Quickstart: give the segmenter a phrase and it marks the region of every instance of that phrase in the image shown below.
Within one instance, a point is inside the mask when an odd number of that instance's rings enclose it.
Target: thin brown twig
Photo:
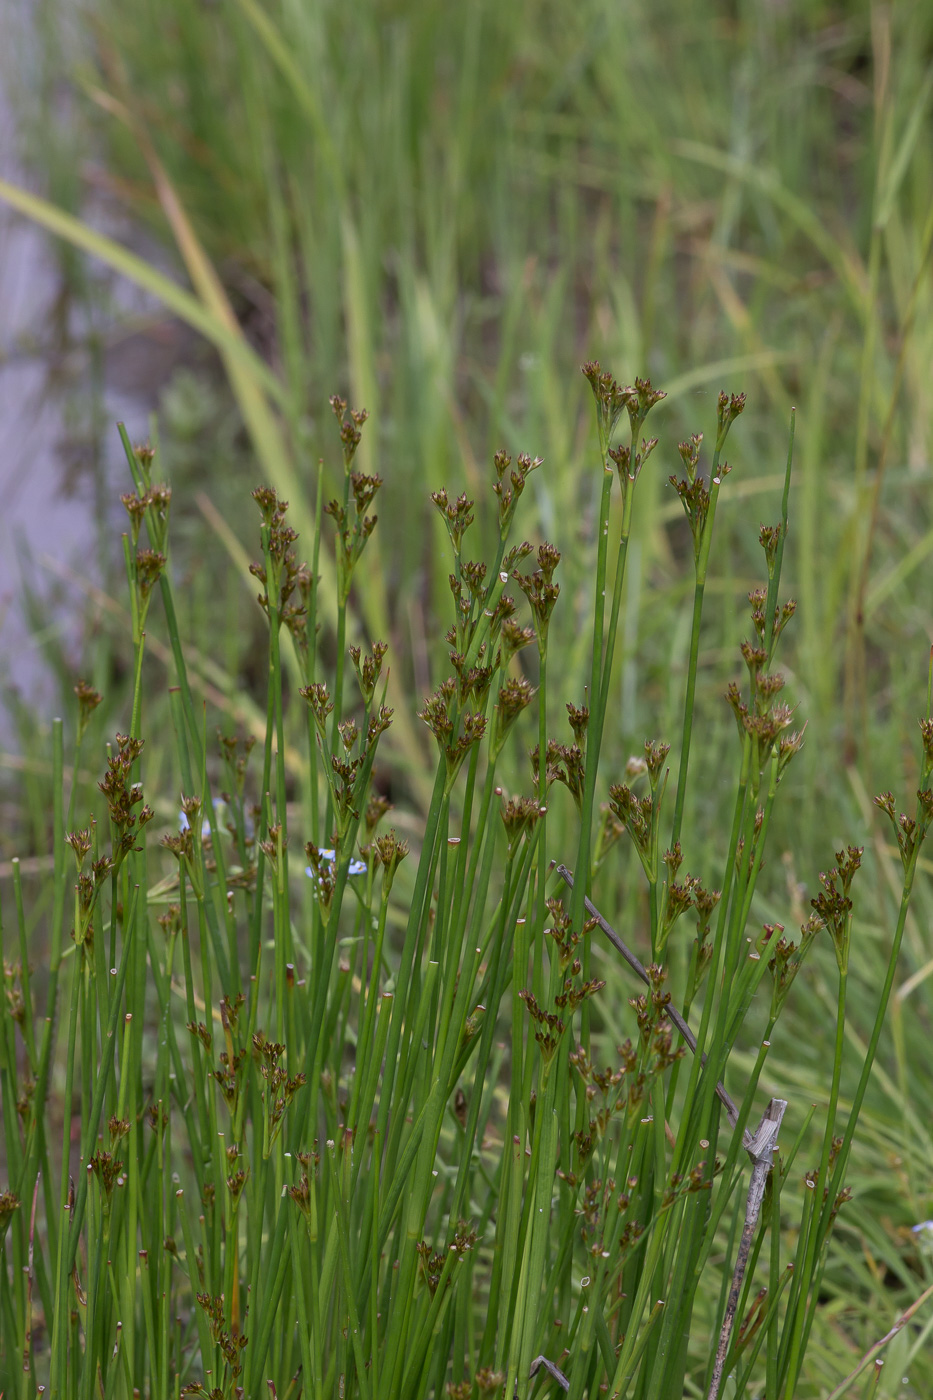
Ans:
[[[863,1371],[875,1360],[882,1349],[893,1340],[919,1309],[933,1294],[933,1285],[930,1285],[905,1311],[897,1320],[889,1331],[867,1351],[857,1366],[831,1393],[827,1400],[839,1400]]]

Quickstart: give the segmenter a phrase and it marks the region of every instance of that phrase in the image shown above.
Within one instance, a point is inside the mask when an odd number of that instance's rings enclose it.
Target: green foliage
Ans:
[[[132,526],[125,547],[135,655],[130,733],[119,734],[100,786],[108,816],[76,829],[65,816],[62,726],[55,724],[51,942],[44,1018],[31,973],[19,865],[13,863],[18,948],[4,967],[7,996],[0,1067],[7,1190],[2,1198],[0,1313],[5,1361],[23,1357],[18,1393],[133,1395],[295,1393],[323,1396],[529,1395],[540,1374],[577,1396],[706,1393],[798,1395],[855,1133],[891,994],[922,842],[933,819],[933,719],[924,719],[917,813],[899,818],[889,792],[878,803],[896,827],[904,875],[901,904],[869,1045],[844,1129],[839,1105],[857,847],[840,852],[795,946],[774,922],[748,934],[779,784],[803,744],[772,659],[792,610],[778,595],[787,516],[760,531],[768,583],[749,595],[757,644],[743,644],[749,685],[730,691],[739,739],[732,832],[716,863],[715,891],[680,869],[702,604],[728,433],[745,397],[721,394],[709,477],[699,476],[700,435],[680,446],[687,477],[675,481],[695,531],[696,601],[674,815],[664,805],[669,744],[649,739],[597,820],[606,781],[599,757],[638,476],[655,443],[639,441],[645,418],[663,397],[645,380],[625,389],[594,362],[583,367],[596,401],[603,487],[598,536],[608,544],[616,473],[623,493],[610,617],[606,615],[609,550],[601,543],[593,582],[590,705],[568,705],[574,744],[551,740],[550,621],[559,603],[559,550],[543,543],[531,575],[520,571],[533,546],[509,542],[536,459],[495,454],[497,522],[489,564],[463,555],[475,502],[434,493],[453,549],[450,673],[419,714],[438,744],[436,776],[410,878],[407,842],[380,829],[390,805],[372,785],[378,750],[390,727],[384,643],[338,650],[335,675],[323,681],[316,624],[319,576],[296,560],[298,537],[274,488],[256,488],[262,561],[251,566],[268,628],[268,691],[261,775],[250,776],[251,740],[220,732],[219,762],[210,755],[179,635],[169,554],[170,487],[153,481],[156,454],[123,438],[135,490],[122,498]],[[749,1127],[775,1026],[810,945],[829,934],[838,966],[836,1033],[819,1167],[807,1173],[801,1216],[790,1216],[790,1172],[803,1136],[782,1156],[776,1142],[787,1101],[773,1098],[756,1130]],[[175,764],[183,795],[179,829],[148,845],[142,659],[157,584],[174,661]],[[343,493],[329,505],[337,562],[337,638],[376,519],[368,514],[382,481],[355,469],[366,417],[333,400],[343,447]],[[627,832],[644,872],[650,964],[644,968],[588,895]],[[771,971],[770,1013],[753,1067],[736,1102],[724,1086],[760,982]],[[594,969],[598,928],[646,986],[620,1010]],[[503,791],[503,755],[537,732],[524,790]],[[79,685],[76,772],[99,696]],[[286,754],[302,732],[310,748],[296,789]],[[286,703],[282,644],[305,684]],[[526,594],[535,626],[520,626],[510,581]],[[305,826],[307,870],[290,865],[290,844]],[[683,944],[678,921],[694,912],[698,937]],[[537,687],[522,660],[537,639]],[[629,445],[613,441],[622,414],[629,419]],[[576,841],[575,873],[557,860]],[[68,947],[67,886],[76,878]],[[349,656],[359,698],[344,689]]]
[[[566,1184],[548,1245],[523,1223],[536,1189],[519,1148],[506,1163],[513,1102],[533,1145],[532,1091],[553,1037],[547,912],[544,857],[591,871],[596,904],[648,960],[665,961],[669,990],[728,1056],[730,1083],[790,1098],[784,1130],[807,1153],[806,1105],[820,1104],[813,1172],[842,1159],[859,1205],[829,1224],[789,1164],[781,1185],[801,1268],[774,1300],[777,1258],[753,1257],[737,1316],[802,1396],[827,1394],[933,1277],[926,1235],[909,1227],[931,1215],[930,882],[917,879],[911,914],[899,908],[913,834],[898,818],[888,839],[868,795],[907,769],[929,623],[930,493],[930,203],[928,6],[738,5],[435,6],[400,4],[96,4],[68,49],[80,94],[62,123],[58,6],[41,6],[40,73],[20,64],[49,199],[80,215],[81,123],[89,117],[119,200],[175,248],[192,290],[40,199],[0,184],[0,194],[61,237],[146,287],[217,349],[230,390],[181,372],[162,399],[162,453],[175,485],[171,577],[158,576],[165,539],[126,550],[131,604],[99,596],[73,772],[62,782],[64,737],[37,733],[31,699],[11,697],[21,741],[2,839],[11,1015],[3,1041],[24,1092],[1,1086],[7,1132],[42,1059],[43,1001],[82,957],[95,959],[74,1032],[81,1062],[59,1052],[33,1091],[52,1113],[35,1219],[51,1231],[26,1299],[30,1202],[2,1208],[12,1303],[1,1306],[5,1367],[16,1368],[31,1314],[40,1354],[58,1270],[60,1104],[81,1101],[73,1153],[85,1135],[112,1003],[103,988],[133,914],[156,955],[147,1002],[127,969],[138,1172],[148,1185],[173,1160],[188,1199],[163,1195],[178,1251],[163,1259],[156,1226],[114,1219],[128,1262],[109,1283],[102,1255],[89,1334],[115,1391],[128,1374],[109,1362],[116,1311],[135,1317],[134,1367],[159,1354],[160,1382],[211,1353],[224,1366],[237,1329],[214,1302],[242,1270],[273,1348],[284,1338],[256,1241],[274,1247],[284,1173],[333,1240],[277,1250],[282,1306],[314,1321],[302,1263],[327,1257],[334,1298],[365,1227],[336,1126],[385,1102],[429,1105],[433,1070],[413,1050],[441,1020],[450,969],[473,940],[479,948],[467,1059],[437,1138],[443,1183],[479,1240],[441,1265],[453,1207],[432,1196],[405,1337],[439,1296],[438,1346],[478,1334],[476,1390],[531,1354],[538,1390],[558,1388],[527,1328],[497,1347],[506,1279],[552,1246],[562,1329],[543,1354],[558,1358],[570,1329],[603,1355]],[[210,847],[181,841],[177,871],[127,848],[116,881],[91,869],[135,837],[129,824],[93,845],[74,919],[106,927],[112,946],[61,953],[68,833],[91,811],[107,735],[142,736],[145,794],[174,838],[180,788],[192,832],[209,822]],[[523,565],[529,619],[499,618],[503,684],[470,640],[496,569],[503,494],[486,492],[484,464],[503,439],[547,451],[516,504],[519,534],[553,539]],[[603,474],[591,470],[592,426],[570,376],[592,353],[666,384],[651,430],[682,445],[675,499],[662,497],[675,454],[600,438]],[[167,1052],[151,1029],[183,995],[187,1019],[218,1040],[242,993],[267,1022],[244,1062],[243,1154],[272,1146],[265,1184],[225,1188],[247,1164],[215,1160],[213,1125],[234,1089],[215,1052],[176,1027]],[[811,727],[775,798],[768,766],[749,778],[743,818],[726,771],[734,724],[721,697],[741,637],[748,688],[731,694],[741,742],[785,698]],[[715,1280],[694,1294],[686,1390],[706,1382],[729,1293],[716,1272],[740,1245],[745,1153],[725,1124],[737,1156],[706,1195],[732,1185],[723,1229],[703,1246]],[[619,1073],[612,1047],[633,1036],[628,975],[594,932],[583,938],[579,986],[608,983],[577,1007],[572,1033]],[[716,937],[734,958],[743,907],[713,897],[747,879],[749,927],[775,927],[773,998],[702,989]],[[305,572],[274,552],[270,517],[258,561],[264,609],[243,606],[254,542],[238,524],[256,463],[312,557]],[[351,844],[367,782],[397,803],[382,873],[407,843],[436,853],[419,886],[409,858],[390,896]],[[694,433],[713,427],[711,387],[738,377],[749,388],[740,465],[717,499]],[[375,535],[344,471],[309,465],[330,450],[325,384],[373,412],[357,449],[361,491],[383,476]],[[832,943],[806,922],[812,896],[849,897],[814,867],[864,844],[854,923],[837,916]],[[418,711],[450,613],[449,565],[432,520],[432,492],[456,556],[451,675],[423,706],[443,755],[440,796]],[[899,1332],[876,1393],[931,1389],[918,1324]],[[286,1125],[312,1093],[337,1155],[297,1167]],[[584,1066],[559,1102],[558,1169],[570,1140],[603,1090]],[[194,956],[179,974],[180,924],[162,946],[145,909],[185,889]],[[637,1386],[649,1387],[675,1322],[643,1310]],[[157,1053],[173,1133],[147,1150],[141,1113]],[[756,800],[772,857],[738,875],[729,864]],[[801,407],[791,499],[771,443],[791,401]],[[294,1375],[312,1334],[355,1356],[332,1313],[292,1339]],[[771,669],[777,583],[799,606],[780,642],[785,688]],[[686,1066],[672,1066],[666,1120],[687,1141]],[[93,1230],[104,1220],[106,1164],[128,1151],[100,1130]],[[795,527],[764,530],[765,572],[745,524],[749,500]],[[385,1014],[360,974],[383,965],[386,992],[425,1020]],[[99,309],[107,289],[71,256],[67,282]],[[481,844],[494,825],[484,780],[493,756],[507,829]],[[471,514],[489,547],[486,569],[458,555]],[[838,1150],[825,1133],[842,1120],[861,1102],[858,1136]],[[287,830],[300,831],[314,879],[288,868]],[[578,879],[563,906],[579,938],[587,883]],[[664,758],[645,733],[672,742],[678,781],[665,796]],[[582,1184],[576,1199],[593,1244],[602,1219]],[[179,1332],[158,1300],[170,1276],[181,1300]],[[381,1152],[422,1173],[426,1163],[386,1137]],[[283,966],[268,944],[270,921],[291,931]],[[362,1317],[359,1333],[385,1345],[387,1317]],[[797,949],[777,935],[789,913],[807,929]],[[398,1087],[379,1078],[387,1047],[400,1057]],[[491,1145],[459,1169],[464,1134]],[[214,1294],[187,1270],[206,1250]],[[604,598],[610,598],[603,652],[591,646]],[[78,647],[65,641],[55,669],[72,676]],[[328,501],[341,540],[318,544]],[[669,1224],[659,1270],[686,1238]],[[758,1048],[777,1012],[782,1019],[763,1067]],[[33,576],[26,581],[37,629],[46,622]],[[696,956],[682,940],[685,913],[698,922]],[[568,1028],[552,1062],[571,1075]],[[371,1046],[366,1083],[345,1077]],[[529,986],[514,982],[514,957],[528,957]],[[525,1027],[513,1062],[504,1026]],[[123,820],[138,815],[129,771]],[[890,931],[903,934],[896,984]],[[205,738],[221,722],[223,760]],[[221,1182],[210,1210],[194,1193]],[[132,1304],[132,1277],[153,1282]],[[307,976],[329,955],[330,979]]]

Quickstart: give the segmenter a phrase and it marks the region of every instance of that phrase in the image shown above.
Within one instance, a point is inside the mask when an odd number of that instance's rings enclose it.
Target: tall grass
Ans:
[[[152,290],[216,346],[231,392],[179,380],[163,398],[163,452],[183,507],[173,522],[177,630],[138,645],[130,608],[74,576],[108,642],[85,653],[105,702],[92,718],[66,799],[80,811],[95,788],[88,753],[129,722],[139,690],[145,695],[147,789],[163,825],[178,815],[169,790],[191,793],[215,761],[212,745],[190,733],[187,771],[170,741],[186,701],[168,694],[182,656],[191,699],[265,747],[269,731],[263,635],[240,587],[255,546],[238,523],[257,459],[305,542],[317,538],[322,503],[345,494],[344,474],[311,465],[330,453],[323,387],[337,380],[374,411],[356,465],[385,474],[378,530],[341,610],[336,567],[325,547],[315,567],[320,676],[330,677],[344,643],[391,642],[393,726],[380,743],[375,782],[398,801],[397,827],[417,849],[431,801],[433,758],[416,718],[449,611],[448,565],[431,534],[429,495],[441,482],[476,499],[480,530],[496,533],[483,467],[501,440],[546,445],[547,467],[529,476],[521,533],[560,541],[562,601],[549,621],[549,652],[528,677],[610,717],[598,741],[605,778],[617,778],[649,732],[684,744],[684,688],[694,684],[693,743],[678,828],[694,869],[719,871],[732,831],[734,793],[720,761],[729,737],[720,698],[762,564],[745,525],[748,509],[776,519],[784,482],[772,442],[792,400],[801,406],[784,577],[800,611],[781,643],[787,695],[818,733],[790,767],[768,828],[773,851],[751,895],[756,922],[803,921],[816,886],[807,853],[864,843],[863,890],[838,1100],[852,1106],[887,970],[903,880],[898,846],[874,822],[869,793],[909,768],[921,654],[929,640],[930,475],[929,332],[928,7],[713,7],[557,6],[531,16],[520,8],[357,5],[351,33],[338,6],[114,7],[101,0],[75,42],[79,93],[67,124],[42,119],[44,191],[79,216],[77,119],[92,117],[90,185],[174,245],[193,291],[21,191],[1,190],[31,216]],[[929,1217],[929,893],[918,881],[879,1061],[867,1087],[851,1174],[861,1209],[841,1216],[825,1268],[808,1384],[828,1390],[878,1336],[876,1320],[929,1279],[925,1238],[908,1227]],[[612,549],[606,588],[616,645],[595,683],[590,629],[600,555],[601,478],[589,469],[594,434],[570,373],[586,353],[649,372],[669,390],[651,418],[663,440],[687,439],[712,412],[714,386],[737,379],[752,390],[742,424],[745,463],[717,503],[718,548],[700,589],[689,522],[651,468],[641,478],[622,575]],[[799,1128],[806,1104],[829,1100],[836,1047],[836,962],[817,947],[789,1005],[761,1078]],[[26,696],[15,707],[21,741],[2,854],[20,852],[26,941],[44,937],[58,883],[38,878],[59,783]],[[653,902],[637,850],[616,845],[592,892],[647,960]],[[23,60],[24,92],[52,102],[57,7],[47,6],[39,79]],[[286,800],[307,792],[304,734],[283,714]],[[572,871],[579,865],[578,837],[552,809],[536,838]],[[496,766],[505,792],[528,791],[521,746],[504,745]],[[302,834],[328,850],[329,817],[305,795]],[[886,1393],[917,1339],[903,1328],[877,1393]],[[282,649],[286,698],[308,679],[289,644]],[[744,1084],[757,1055],[736,1044],[729,1063]],[[197,535],[189,507],[197,488],[213,536]],[[306,917],[311,884],[300,880],[287,909]],[[593,968],[625,1000],[597,944]],[[695,1301],[710,1337],[717,1323],[703,1293]],[[77,642],[58,657],[61,674],[75,671]],[[617,540],[624,507],[615,496],[609,524]],[[389,947],[399,915],[385,909]]]
[[[190,683],[167,549],[171,488],[157,483],[155,451],[123,441],[133,478],[124,548],[132,618],[134,683],[127,728],[108,749],[100,817],[66,808],[62,724],[55,723],[50,949],[41,1010],[17,862],[0,1071],[6,1172],[0,1293],[5,1391],[25,1395],[238,1394],[524,1396],[555,1384],[572,1395],[804,1394],[806,1360],[858,1119],[887,1013],[921,847],[932,818],[933,718],[924,718],[917,812],[899,817],[890,793],[877,800],[895,828],[902,869],[900,909],[852,1104],[840,1105],[855,880],[863,851],[841,850],[795,942],[751,917],[782,778],[804,743],[772,662],[794,608],[780,593],[792,457],[788,454],[782,519],[760,531],[765,583],[750,594],[752,640],[741,644],[748,681],[731,686],[734,817],[710,878],[681,873],[696,844],[683,824],[702,605],[729,431],[746,401],[721,394],[708,465],[699,433],[680,444],[682,474],[673,476],[694,543],[696,594],[675,793],[667,797],[669,744],[653,737],[622,774],[600,763],[624,567],[643,469],[657,447],[641,431],[662,396],[645,379],[626,389],[591,362],[583,368],[595,398],[602,483],[598,557],[589,609],[592,670],[587,696],[567,701],[572,743],[553,738],[563,678],[550,624],[561,608],[558,547],[514,542],[539,458],[495,454],[492,537],[485,561],[471,558],[475,501],[433,493],[452,551],[450,669],[419,712],[438,747],[432,795],[413,849],[385,824],[389,804],[372,785],[381,742],[393,723],[383,642],[340,648],[332,673],[318,650],[318,570],[332,548],[311,540],[312,568],[299,564],[288,505],[268,486],[252,492],[260,513],[259,602],[269,625],[265,743],[221,731],[217,759]],[[812,942],[829,937],[837,968],[835,1035],[817,1163],[787,1218],[805,1130],[777,1152],[786,1100],[759,1091],[774,1029]],[[374,531],[379,476],[358,469],[367,416],[334,399],[344,462],[342,491],[316,516],[332,518],[337,637]],[[175,672],[170,698],[182,812],[152,848],[142,659],[158,592]],[[627,839],[643,872],[645,968],[589,893]],[[620,1000],[599,974],[598,929],[643,982]],[[99,695],[81,685],[75,771]],[[750,1071],[730,1070],[735,1047],[757,1046]],[[308,755],[290,770],[286,753],[301,735]],[[526,594],[531,623],[523,626],[510,586]],[[765,1034],[748,1020],[759,988]],[[285,656],[303,684],[287,687]],[[623,509],[612,525],[616,477]]]

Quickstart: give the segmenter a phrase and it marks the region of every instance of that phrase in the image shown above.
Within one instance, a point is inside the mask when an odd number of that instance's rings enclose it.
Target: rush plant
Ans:
[[[434,785],[421,822],[402,810],[393,829],[379,775],[393,725],[385,642],[348,645],[356,575],[375,527],[380,476],[355,466],[367,415],[332,399],[344,459],[338,496],[302,509],[315,526],[305,566],[286,500],[259,487],[258,601],[268,623],[267,700],[262,740],[212,729],[193,699],[168,550],[171,489],[156,482],[157,455],[122,436],[133,481],[124,551],[132,607],[135,687],[126,729],[103,757],[99,812],[66,811],[63,724],[53,725],[55,792],[47,967],[40,978],[17,863],[6,922],[0,1080],[6,1189],[0,1199],[0,1319],[4,1393],[22,1397],[314,1397],[588,1397],[759,1396],[781,1400],[801,1395],[834,1223],[850,1197],[845,1174],[887,1009],[922,844],[933,819],[933,717],[921,719],[920,783],[910,815],[887,792],[877,802],[894,827],[904,875],[900,910],[871,1035],[848,1112],[839,1100],[860,849],[849,845],[828,865],[799,935],[752,917],[781,783],[804,742],[804,725],[783,698],[776,653],[795,606],[780,593],[793,449],[792,428],[781,520],[761,529],[762,583],[750,592],[743,681],[727,693],[735,721],[732,822],[711,862],[685,825],[705,590],[728,439],[745,396],[720,394],[710,454],[699,432],[681,444],[672,486],[686,511],[696,574],[680,734],[650,736],[624,772],[605,772],[599,760],[613,714],[611,681],[639,477],[658,460],[645,423],[663,395],[644,379],[625,387],[593,362],[583,368],[595,401],[600,481],[587,691],[566,696],[550,620],[560,604],[560,544],[521,540],[522,497],[542,459],[495,454],[492,541],[473,551],[474,500],[433,493],[451,554],[448,662],[418,714],[434,745]],[[811,1110],[786,1139],[785,1101],[759,1091],[772,1035],[814,941],[830,942],[839,975],[834,1050],[812,1168]],[[157,841],[149,787],[143,658],[157,592],[175,666],[171,700],[180,813]],[[645,889],[624,931],[602,892],[630,842]],[[79,684],[76,768],[96,693]],[[317,608],[324,553],[337,607],[332,619]],[[751,1073],[732,1069],[733,1051],[752,1049]],[[554,728],[564,705],[571,735]]]

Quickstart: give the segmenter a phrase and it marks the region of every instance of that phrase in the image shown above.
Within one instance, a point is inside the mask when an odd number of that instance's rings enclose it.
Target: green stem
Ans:
[[[702,612],[705,587],[705,579],[702,583],[698,575],[695,587],[690,649],[684,708],[680,761],[671,836],[671,850],[680,842],[686,793],[688,767],[694,717],[696,684]]]
[[[594,593],[594,614],[590,685],[590,701],[592,708],[586,738],[586,757],[580,831],[576,864],[578,878],[575,883],[571,903],[571,919],[574,928],[582,927],[584,915],[584,900],[589,888],[589,876],[592,820],[603,715],[599,711],[602,693],[605,599],[608,562],[608,538],[613,466],[605,451],[603,457],[603,477],[597,528],[597,557]]]
[[[788,529],[789,494],[791,481],[795,435],[796,409],[791,410],[787,458],[782,503],[782,514],[780,531],[773,570],[770,577],[766,606],[766,622],[765,643],[768,659],[767,665],[771,664],[775,640],[775,618],[785,545]]]

